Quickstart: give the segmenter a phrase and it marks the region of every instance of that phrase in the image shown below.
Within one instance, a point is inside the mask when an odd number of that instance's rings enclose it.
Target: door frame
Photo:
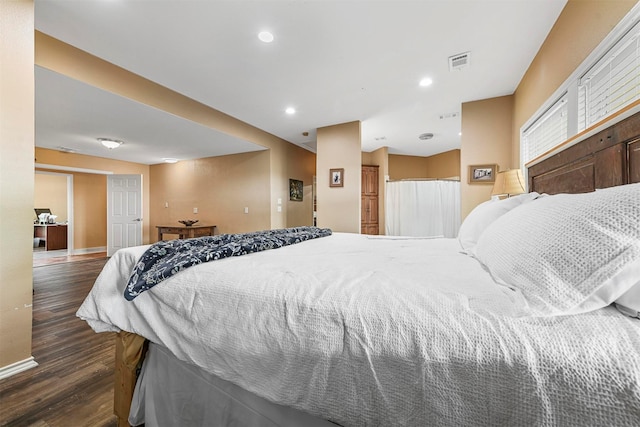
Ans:
[[[68,255],[74,255],[74,236],[73,223],[74,225],[73,216],[74,203],[73,190],[73,174],[35,170],[35,174],[49,175],[66,176],[66,188],[67,196],[66,194],[67,208],[67,251]]]

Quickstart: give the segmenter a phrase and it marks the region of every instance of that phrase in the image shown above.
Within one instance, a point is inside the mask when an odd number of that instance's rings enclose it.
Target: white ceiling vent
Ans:
[[[449,67],[450,71],[459,70],[466,68],[470,65],[470,59],[472,53],[468,52],[463,53],[451,56],[448,58],[449,62]]]
[[[446,119],[455,118],[459,116],[459,112],[452,112],[450,113],[445,113],[440,115],[439,118],[442,119]]]

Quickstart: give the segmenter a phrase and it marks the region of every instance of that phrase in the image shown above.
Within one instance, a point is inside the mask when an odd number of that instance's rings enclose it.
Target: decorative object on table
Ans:
[[[290,179],[289,180],[290,196],[290,200],[293,201],[303,201],[303,181],[300,180]]]
[[[497,174],[495,178],[495,182],[492,191],[492,196],[496,196],[501,199],[510,197],[511,196],[525,193],[524,179],[520,169],[509,169],[511,170],[502,171]]]
[[[40,225],[41,224],[45,224],[48,222],[48,218],[50,214],[48,213],[40,213],[38,216]]]
[[[330,169],[330,187],[343,187],[344,185],[344,169],[342,168],[337,168],[335,169]]]
[[[192,220],[186,219],[188,220],[179,220],[178,222],[188,227],[189,227],[199,222],[199,220]]]
[[[496,164],[489,164],[485,165],[468,165],[468,184],[493,184],[496,178],[497,170],[498,169]]]

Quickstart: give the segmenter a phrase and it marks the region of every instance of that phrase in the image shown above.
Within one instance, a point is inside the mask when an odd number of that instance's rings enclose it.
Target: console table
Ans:
[[[163,234],[172,234],[179,235],[180,239],[208,236],[213,236],[215,233],[216,225],[195,225],[191,226],[155,226],[158,230],[158,241],[163,241]]]
[[[40,242],[44,241],[45,251],[54,250],[67,249],[67,225],[63,224],[34,224],[34,238],[39,238]]]

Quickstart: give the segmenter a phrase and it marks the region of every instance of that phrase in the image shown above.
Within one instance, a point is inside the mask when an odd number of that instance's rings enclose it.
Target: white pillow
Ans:
[[[609,305],[639,282],[640,278],[640,184],[632,184],[584,194],[562,194],[546,197],[511,211],[492,223],[481,236],[475,249],[475,254],[498,282],[519,290],[528,302],[533,314],[542,316],[579,313],[593,310]]]
[[[616,300],[616,308],[624,314],[629,316],[634,317],[640,318],[640,277],[639,275],[637,284],[624,294]]]
[[[481,234],[485,231],[488,226],[498,218],[521,204],[534,200],[540,196],[538,193],[532,192],[501,200],[490,200],[482,203],[474,208],[464,220],[459,229],[458,239],[463,249],[468,253],[475,247]]]

